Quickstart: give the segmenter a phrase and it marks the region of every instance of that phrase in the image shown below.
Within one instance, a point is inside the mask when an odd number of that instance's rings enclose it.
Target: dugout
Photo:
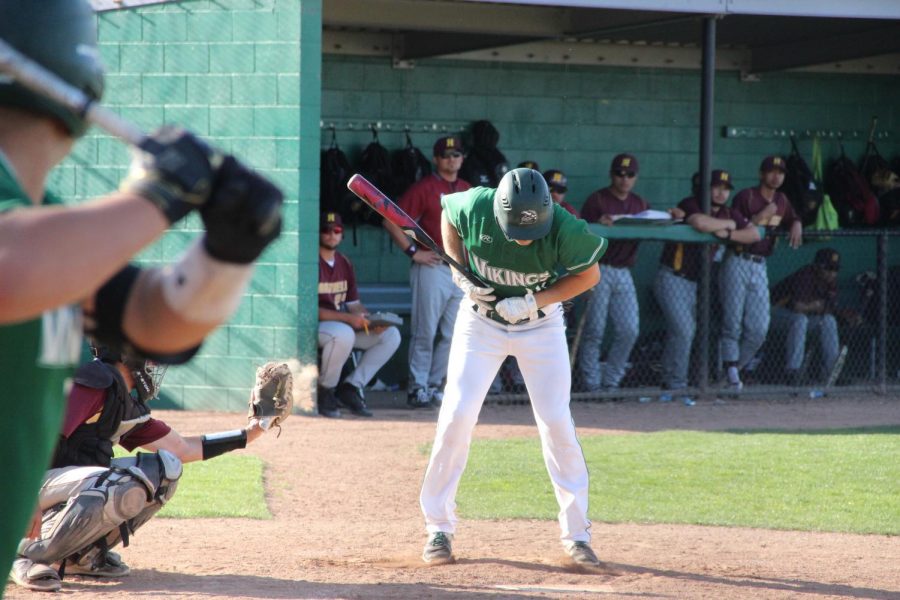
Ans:
[[[165,122],[184,123],[274,178],[287,193],[284,233],[259,264],[252,285],[233,320],[212,334],[191,364],[169,370],[164,389],[172,407],[241,410],[255,366],[273,357],[297,357],[308,364],[315,361],[317,231],[319,152],[330,140],[330,126],[353,162],[370,139],[373,123],[383,144],[392,150],[403,146],[406,126],[416,146],[427,149],[441,132],[458,131],[477,119],[490,119],[501,132],[500,148],[512,164],[528,159],[569,174],[570,201],[578,207],[592,190],[605,185],[606,166],[613,155],[625,149],[640,156],[643,174],[636,190],[658,208],[672,205],[689,192],[690,175],[699,167],[702,25],[715,15],[717,55],[712,134],[714,165],[731,170],[738,188],[752,184],[762,155],[789,150],[787,131],[799,132],[801,152],[809,155],[808,131],[825,135],[825,156],[835,156],[838,134],[852,158],[862,153],[871,117],[878,114],[877,144],[888,159],[900,153],[898,23],[900,8],[894,2],[873,0],[852,3],[799,1],[778,8],[757,0],[502,2],[442,0],[92,0],[98,14],[100,49],[108,70],[105,104],[148,130]],[[52,188],[75,202],[112,190],[126,170],[130,155],[119,142],[97,131],[80,140],[71,158],[52,175]],[[380,228],[360,227],[355,246],[349,234],[342,249],[351,257],[364,284],[405,284],[409,259],[396,251]],[[200,226],[199,220],[186,220],[138,257],[149,265],[174,258]],[[658,255],[650,243],[642,248],[636,275],[642,289],[653,276]],[[875,260],[867,242],[860,242],[860,260]],[[887,243],[888,261],[900,262],[895,243]]]

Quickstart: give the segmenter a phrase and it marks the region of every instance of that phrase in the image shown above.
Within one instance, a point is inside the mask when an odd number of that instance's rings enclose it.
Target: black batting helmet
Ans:
[[[90,5],[84,0],[3,0],[0,4],[0,37],[18,51],[95,100],[101,97],[104,85],[103,69],[97,45],[96,18]],[[0,78],[0,104],[54,117],[61,121],[73,137],[82,136],[89,125],[82,115],[77,115],[59,103],[32,92],[13,80]]]
[[[553,204],[546,181],[540,172],[526,168],[517,168],[506,173],[499,183],[494,196],[493,208],[496,219],[505,236],[511,240],[536,240],[548,235],[552,226]]]

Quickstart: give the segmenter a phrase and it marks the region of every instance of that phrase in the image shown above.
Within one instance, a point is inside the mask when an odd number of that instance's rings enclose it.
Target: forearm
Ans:
[[[759,232],[756,226],[752,225],[742,229],[733,231],[730,239],[735,242],[742,244],[752,244],[760,240]]]
[[[104,198],[73,207],[43,207],[16,211],[0,217],[0,283],[0,323],[14,322],[33,317],[50,308],[80,301],[89,296],[115,273],[124,267],[132,256],[163,233],[168,225],[161,212],[149,202],[138,197],[116,192]]]
[[[382,224],[398,247],[404,251],[410,246],[412,242],[406,234],[396,225],[385,219]]]
[[[735,229],[736,225],[734,221],[730,219],[719,219],[700,213],[696,213],[687,218],[687,223],[699,232],[708,233],[725,229]]]
[[[441,223],[443,244],[445,252],[459,264],[465,264],[464,249],[462,241],[457,230],[447,218],[445,213],[443,213]]]
[[[594,287],[600,280],[600,274],[599,267],[595,264],[590,268],[577,274],[565,276],[556,281],[552,286],[535,294],[535,299],[539,308],[556,302],[562,302],[570,299]]]
[[[351,320],[351,313],[338,311],[333,309],[319,308],[318,313],[318,319],[320,322],[325,321],[337,321],[347,323]]]

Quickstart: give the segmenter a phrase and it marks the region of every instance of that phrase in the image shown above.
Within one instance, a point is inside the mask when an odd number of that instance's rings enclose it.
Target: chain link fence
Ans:
[[[719,246],[641,240],[637,263],[630,269],[602,269],[608,289],[595,288],[572,301],[566,316],[572,363],[572,396],[574,400],[630,399],[644,401],[681,401],[688,405],[698,398],[734,398],[751,395],[775,395],[814,398],[844,392],[886,392],[900,388],[900,294],[900,230],[843,230],[826,233],[806,232],[802,247],[793,251],[784,239],[780,239],[772,256],[762,261]],[[528,402],[527,391],[514,359],[505,361],[487,399],[499,403]],[[666,244],[705,248],[710,263],[707,278],[702,267],[694,278],[673,268],[671,248],[665,266],[659,262]]]

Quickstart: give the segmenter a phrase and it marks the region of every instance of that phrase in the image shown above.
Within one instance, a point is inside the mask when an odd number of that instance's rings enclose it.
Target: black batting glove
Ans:
[[[204,243],[206,250],[213,258],[226,262],[244,264],[252,263],[281,232],[281,210],[283,195],[279,188],[261,175],[246,167],[231,156],[226,156],[216,178],[213,192],[209,200],[199,211],[206,229]]]
[[[209,199],[217,169],[223,158],[196,135],[177,127],[168,125],[159,129],[143,140],[134,151],[129,174],[119,187],[121,191],[139,195],[156,205],[164,214],[170,225],[181,219],[191,211],[203,205]]]

